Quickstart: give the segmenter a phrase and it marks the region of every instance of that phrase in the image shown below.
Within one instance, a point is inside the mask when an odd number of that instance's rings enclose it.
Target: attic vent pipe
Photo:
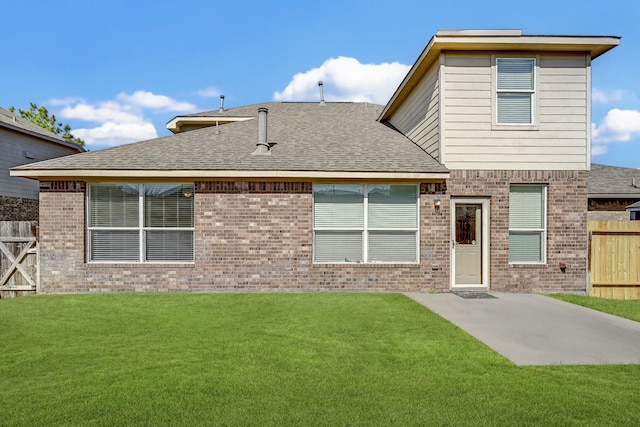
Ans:
[[[251,154],[258,155],[271,155],[270,147],[267,141],[267,119],[268,109],[263,107],[258,109],[258,136],[257,149]]]
[[[636,181],[636,178],[634,177],[632,177],[632,187],[638,188],[639,187]]]
[[[324,99],[323,86],[323,81],[319,81],[318,83],[320,94],[320,104],[324,104],[325,103]]]
[[[219,112],[223,112],[224,110],[224,100],[225,96],[224,95],[220,95],[220,107]]]

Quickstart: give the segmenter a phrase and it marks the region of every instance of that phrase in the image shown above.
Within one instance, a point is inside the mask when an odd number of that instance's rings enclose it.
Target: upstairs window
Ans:
[[[314,262],[321,263],[369,262],[374,263],[418,263],[418,187],[414,185],[383,185],[317,184],[313,186],[314,202]]]
[[[193,202],[194,186],[190,184],[91,184],[88,193],[88,259],[93,262],[192,262],[194,258],[194,206]]]
[[[496,58],[497,78],[496,90],[497,102],[497,124],[514,125],[519,125],[534,124],[535,98],[535,59],[516,59]]]

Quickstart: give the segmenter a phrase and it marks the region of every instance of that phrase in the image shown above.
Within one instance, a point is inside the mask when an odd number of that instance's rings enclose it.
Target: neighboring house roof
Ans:
[[[589,198],[640,198],[640,169],[628,168],[596,164],[592,164],[589,174],[589,179],[588,190]]]
[[[634,203],[629,206],[627,206],[626,210],[631,211],[640,211],[640,201]]]
[[[101,177],[194,178],[257,178],[350,178],[417,179],[448,178],[448,170],[406,137],[376,120],[383,106],[366,103],[326,103],[272,102],[226,110],[201,113],[205,117],[245,117],[247,120],[202,128],[166,137],[30,164],[12,169],[12,176],[41,177]],[[267,137],[271,155],[253,155],[258,141],[258,108],[267,108]]]
[[[76,149],[80,152],[84,152],[85,151],[84,147],[66,140],[58,135],[35,124],[30,121],[19,116],[6,109],[0,107],[0,127],[1,127],[39,138],[57,144]]]
[[[440,53],[448,51],[460,51],[471,52],[475,51],[506,52],[586,52],[594,59],[620,44],[620,37],[612,36],[576,36],[554,35],[523,35],[521,30],[439,30],[431,39],[393,95],[381,113],[380,120],[384,121],[391,116],[418,83],[428,68],[440,57]]]

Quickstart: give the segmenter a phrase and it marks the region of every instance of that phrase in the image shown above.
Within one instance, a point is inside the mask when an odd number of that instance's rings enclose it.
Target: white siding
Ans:
[[[4,196],[25,198],[32,199],[38,199],[39,187],[38,181],[30,179],[18,177],[10,177],[9,173],[9,169],[13,167],[33,162],[46,160],[71,154],[77,153],[78,151],[64,146],[42,140],[0,127],[0,195]],[[25,158],[24,151],[28,151],[35,155],[33,159]]]
[[[439,160],[440,155],[439,117],[439,66],[435,63],[425,74],[408,97],[390,119],[389,123],[421,147],[434,158]]]
[[[588,60],[585,55],[545,54],[527,56],[537,58],[535,107],[537,112],[534,126],[496,126],[494,114],[493,60],[491,53],[481,54],[446,54],[441,94],[443,121],[441,133],[444,164],[451,169],[557,170],[586,170],[588,166],[588,90]]]

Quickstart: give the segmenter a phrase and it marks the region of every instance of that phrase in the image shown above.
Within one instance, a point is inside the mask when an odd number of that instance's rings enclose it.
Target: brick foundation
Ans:
[[[41,208],[40,232],[41,288],[46,293],[82,292],[268,291],[447,291],[450,287],[450,196],[486,196],[491,198],[491,289],[503,291],[528,291],[547,290],[584,291],[586,281],[586,172],[544,172],[454,171],[447,183],[423,183],[420,187],[420,264],[312,264],[312,184],[307,182],[195,182],[195,262],[184,264],[87,264],[85,258],[85,185],[81,182],[41,182],[40,204]],[[508,205],[509,183],[548,183],[548,261],[547,265],[508,265]],[[569,265],[564,274],[557,266],[561,260]],[[442,199],[440,211],[434,209],[434,198]]]

